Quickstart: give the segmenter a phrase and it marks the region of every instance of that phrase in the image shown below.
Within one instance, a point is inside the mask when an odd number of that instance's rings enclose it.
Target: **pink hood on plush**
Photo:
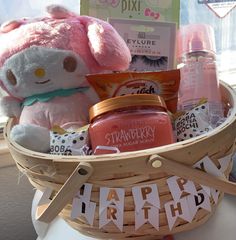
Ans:
[[[48,9],[49,17],[30,20],[25,19],[12,21],[2,25],[0,29],[0,77],[0,86],[9,93],[10,97],[5,99],[5,106],[12,105],[12,111],[9,111],[10,107],[6,107],[9,116],[15,115],[17,105],[21,110],[20,123],[31,124],[35,124],[49,128],[55,125],[60,125],[77,122],[80,126],[88,122],[88,110],[97,100],[97,96],[94,96],[91,88],[68,96],[55,96],[51,99],[44,101],[37,100],[33,105],[24,105],[24,107],[20,107],[19,102],[25,98],[58,90],[83,87],[82,83],[84,82],[86,74],[108,71],[123,71],[128,69],[131,58],[130,52],[125,42],[113,27],[108,23],[98,19],[86,16],[78,16],[59,6],[55,5],[51,5]],[[76,68],[72,69],[68,69],[63,65],[66,58],[62,59],[64,49],[72,54],[72,59],[76,59]],[[54,53],[55,59],[48,61],[47,57]],[[41,53],[38,58],[37,52]]]
[[[80,55],[87,65],[92,73],[106,70],[121,71],[125,70],[128,68],[131,58],[129,50],[124,41],[116,31],[109,23],[87,16],[76,16],[68,12],[64,12],[59,9],[60,11],[51,13],[51,17],[39,19],[37,19],[31,22],[26,20],[10,22],[1,27],[0,40],[0,68],[7,58],[31,46],[42,46],[65,50],[70,50]]]

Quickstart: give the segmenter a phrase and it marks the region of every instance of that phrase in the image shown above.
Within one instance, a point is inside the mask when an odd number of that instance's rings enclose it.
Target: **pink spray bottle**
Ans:
[[[174,124],[175,128],[176,138],[177,141],[183,141],[203,134],[217,127],[224,119],[223,108],[216,64],[215,41],[213,29],[211,26],[204,24],[190,24],[180,28],[177,39],[178,41],[177,55],[181,76],[178,100],[178,111],[183,113],[179,114]]]
[[[216,127],[218,122],[223,118],[223,111],[216,64],[216,59],[215,40],[213,28],[209,25],[203,24],[190,24],[180,28],[178,35],[178,50],[177,55],[181,73],[181,79],[179,92],[178,111],[189,111],[198,105],[200,101],[206,101],[206,105],[208,112],[208,120],[209,124],[212,128]]]

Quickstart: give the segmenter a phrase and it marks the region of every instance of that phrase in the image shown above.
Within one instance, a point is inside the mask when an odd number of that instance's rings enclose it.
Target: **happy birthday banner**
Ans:
[[[213,188],[201,185],[202,189],[197,191],[194,182],[176,176],[172,176],[166,180],[173,200],[165,203],[163,207],[165,211],[168,223],[169,229],[172,230],[178,218],[179,218],[191,223],[199,209],[204,209],[209,212],[212,212],[210,200],[211,196],[216,205],[218,201],[220,192]],[[159,231],[159,214],[161,207],[159,193],[157,184],[148,184],[139,186],[132,187],[132,194],[134,202],[135,212],[135,230],[137,230],[145,224],[149,224]],[[121,232],[123,231],[125,196],[125,188],[118,188],[100,187],[99,196],[99,229],[103,228],[110,223],[114,224]],[[84,217],[88,224],[92,226],[94,221],[96,209],[96,203],[91,201],[91,197],[93,184],[85,183],[81,188],[74,198],[72,204],[71,218],[75,219],[80,217]],[[195,164],[193,167],[204,171],[215,176],[224,177],[225,179],[224,173],[228,168],[232,158],[232,154],[218,160],[220,165],[218,169],[209,157],[205,157]],[[44,193],[48,195],[48,190]]]

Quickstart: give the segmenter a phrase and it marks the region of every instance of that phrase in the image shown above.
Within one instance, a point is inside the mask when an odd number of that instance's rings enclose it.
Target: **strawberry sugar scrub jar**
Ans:
[[[174,141],[172,126],[170,118],[168,114],[164,100],[159,95],[143,94],[134,94],[132,95],[128,95],[111,98],[98,103],[91,107],[89,112],[90,118],[90,123],[89,132],[92,148],[95,155],[100,154],[109,153],[108,149],[117,149],[117,152],[123,152],[141,150],[165,145],[173,143]]]

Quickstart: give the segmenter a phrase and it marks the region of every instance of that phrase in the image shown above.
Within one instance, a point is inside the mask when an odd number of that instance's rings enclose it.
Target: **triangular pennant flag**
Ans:
[[[176,202],[180,200],[181,197],[183,192],[189,193],[194,195],[197,194],[197,191],[195,186],[193,182],[189,180],[184,179],[176,176],[174,176],[167,179],[167,183],[168,185],[173,198]]]
[[[92,188],[93,185],[91,184],[85,183],[80,189],[79,191],[74,198],[72,204],[71,217],[72,219],[76,219],[78,217],[84,216],[87,221],[90,225],[93,225],[94,217],[95,215],[96,203],[89,201],[91,200]]]
[[[156,184],[151,184],[149,185],[145,185],[134,187],[132,188],[133,198],[134,196],[135,210],[138,214],[145,204],[148,204],[157,208],[160,208],[160,201],[159,196],[158,189]]]
[[[210,187],[202,185],[200,185],[205,192],[206,192],[208,196],[211,196],[211,191]]]
[[[143,209],[138,212],[135,211],[135,230],[137,230],[146,223],[150,223],[156,230],[159,230],[159,209],[155,207],[151,206],[144,206]]]
[[[99,212],[99,228],[101,228],[111,222],[116,226],[117,226],[120,231],[123,231],[123,224],[124,204],[125,190],[121,188],[111,188],[101,187],[100,190]]]
[[[181,198],[178,202],[172,201],[168,202],[164,205],[166,213],[169,228],[171,231],[178,217],[183,219],[186,221],[190,222],[192,221],[192,217],[189,210],[187,198],[185,197],[183,198]]]
[[[88,223],[92,226],[93,224],[95,214],[96,204],[97,203],[89,202],[84,202],[76,197],[73,200],[72,205],[71,218],[74,219],[78,218],[79,217],[84,216]]]
[[[75,195],[82,200],[86,202],[90,201],[91,198],[92,188],[93,185],[88,183],[85,183],[85,185],[84,183],[80,189],[80,191]]]
[[[218,190],[211,188],[211,195],[216,205],[218,203],[220,192]]]
[[[215,176],[225,178],[225,175],[219,170],[211,159],[207,156],[206,156],[192,166],[195,168],[199,168],[199,169],[204,171]]]
[[[210,3],[205,4],[210,8],[208,9],[212,10],[218,17],[223,18],[228,14],[234,9],[236,5],[235,1],[222,1],[220,2],[219,0],[215,0],[215,3],[214,1],[210,1],[212,2]],[[206,0],[205,2],[207,2]]]
[[[218,159],[218,160],[220,164],[220,171],[223,173],[227,170],[232,160],[232,154],[230,154],[222,158]]]
[[[189,209],[191,213],[192,219],[193,219],[197,212],[200,208],[204,209],[210,212],[211,212],[211,206],[210,199],[208,195],[204,190],[199,190],[196,195],[191,195],[187,196],[187,200],[189,205]]]

